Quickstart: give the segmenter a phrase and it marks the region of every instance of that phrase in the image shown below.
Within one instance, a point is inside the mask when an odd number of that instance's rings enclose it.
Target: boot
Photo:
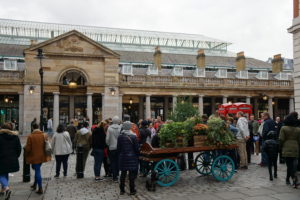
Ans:
[[[36,187],[37,185],[35,181],[32,186],[30,186],[33,191],[37,190],[36,189]]]
[[[293,187],[297,189],[297,188],[299,184],[298,185],[298,180],[297,176],[293,178]]]
[[[39,194],[43,194],[43,189],[41,188],[40,187],[36,193]]]

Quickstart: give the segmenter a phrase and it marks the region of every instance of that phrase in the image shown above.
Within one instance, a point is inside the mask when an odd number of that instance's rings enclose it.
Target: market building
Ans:
[[[88,118],[90,123],[110,117],[127,113],[131,115],[133,121],[143,118],[155,117],[159,115],[166,120],[178,101],[190,100],[198,109],[200,114],[205,113],[209,115],[215,112],[219,104],[230,102],[245,102],[253,104],[253,113],[258,116],[260,112],[269,111],[272,116],[284,116],[294,109],[294,104],[292,70],[283,68],[283,60],[280,54],[274,56],[271,64],[257,59],[245,57],[244,52],[234,53],[227,50],[230,43],[200,35],[120,29],[46,23],[0,19],[0,123],[16,119],[19,123],[19,129],[25,134],[30,133],[30,124],[34,117],[39,119],[41,98],[40,97],[41,89],[39,69],[43,66],[44,76],[43,80],[44,88],[43,115],[45,119],[53,117],[54,127],[61,123],[69,123],[70,119],[79,119]],[[40,60],[36,57],[40,48],[43,52],[44,58]]]
[[[294,63],[294,85],[295,105],[295,111],[299,113],[300,111],[300,15],[299,17],[300,7],[299,0],[294,0],[293,9],[294,7],[293,19],[292,26],[288,29],[289,33],[292,33],[293,35],[293,45]]]

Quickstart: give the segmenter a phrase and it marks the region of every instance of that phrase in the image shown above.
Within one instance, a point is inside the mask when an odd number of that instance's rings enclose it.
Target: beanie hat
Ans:
[[[118,124],[120,121],[118,116],[114,116],[112,119],[112,123],[114,124]]]
[[[130,130],[132,125],[133,124],[129,121],[125,121],[123,124],[122,128],[124,129],[122,130]]]

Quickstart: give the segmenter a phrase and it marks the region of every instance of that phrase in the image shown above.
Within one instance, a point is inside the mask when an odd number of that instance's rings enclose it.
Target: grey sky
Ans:
[[[275,54],[280,53],[285,57],[292,58],[292,35],[287,32],[287,28],[291,26],[292,22],[292,12],[293,0],[192,0],[25,0],[1,0],[0,9],[0,18],[15,19],[48,22],[87,25],[110,27],[161,31],[180,32],[200,34],[234,43],[228,49],[235,52],[244,51],[247,57],[253,57],[265,60]]]

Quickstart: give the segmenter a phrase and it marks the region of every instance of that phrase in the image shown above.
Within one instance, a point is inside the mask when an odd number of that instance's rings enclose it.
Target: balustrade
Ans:
[[[140,85],[151,86],[159,84],[158,86],[182,86],[186,87],[198,85],[196,86],[201,87],[212,87],[212,86],[221,88],[226,87],[230,88],[230,87],[253,88],[276,88],[293,89],[293,81],[281,80],[268,80],[246,79],[239,79],[227,78],[221,79],[221,78],[185,77],[160,76],[155,76],[137,75],[133,76],[121,75],[121,85]]]

